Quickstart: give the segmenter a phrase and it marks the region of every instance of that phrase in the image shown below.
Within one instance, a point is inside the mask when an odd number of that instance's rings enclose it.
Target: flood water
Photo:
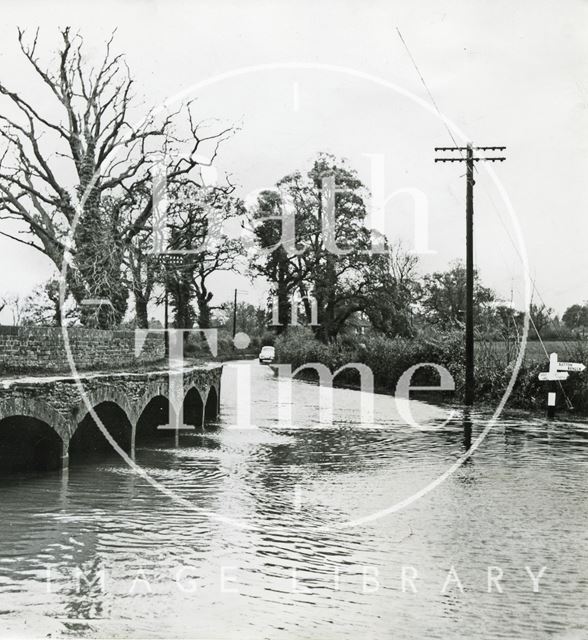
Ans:
[[[415,403],[415,414],[428,429],[417,430],[400,419],[392,397],[376,395],[373,427],[359,427],[360,392],[335,389],[333,425],[320,420],[319,387],[303,382],[293,382],[291,421],[278,420],[278,382],[269,368],[252,363],[225,366],[219,422],[203,432],[182,433],[178,449],[165,442],[137,449],[136,459],[155,484],[140,477],[115,455],[70,468],[69,472],[11,476],[0,481],[0,637],[273,638],[442,638],[585,638],[588,625],[588,512],[587,491],[588,429],[585,424],[520,418],[500,420],[470,459],[431,491],[412,501],[406,500],[441,476],[464,451],[464,427],[460,416],[438,430],[448,410]],[[251,429],[236,428],[236,367],[251,367]],[[486,426],[488,414],[472,418],[472,439]],[[407,506],[380,517],[376,514],[404,501]],[[488,573],[501,579],[488,585]],[[161,493],[157,483],[174,493]]]

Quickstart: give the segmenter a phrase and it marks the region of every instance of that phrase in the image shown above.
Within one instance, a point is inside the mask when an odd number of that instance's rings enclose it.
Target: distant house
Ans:
[[[359,336],[363,336],[370,332],[372,328],[372,325],[369,319],[365,313],[361,311],[357,311],[348,318],[345,328],[347,332],[352,333]]]

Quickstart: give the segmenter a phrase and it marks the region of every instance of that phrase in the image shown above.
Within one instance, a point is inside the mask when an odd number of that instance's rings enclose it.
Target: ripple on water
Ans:
[[[386,508],[434,480],[465,451],[464,424],[457,419],[438,430],[438,423],[447,417],[448,408],[416,405],[414,410],[434,428],[421,432],[401,422],[391,396],[375,396],[375,419],[370,429],[353,427],[361,403],[357,391],[336,390],[333,427],[320,423],[317,387],[295,381],[291,422],[278,423],[276,405],[277,383],[267,368],[252,366],[252,421],[259,429],[231,430],[236,414],[230,384],[223,383],[222,412],[216,429],[180,435],[180,447],[138,447],[135,458],[148,474],[192,506],[168,500],[116,457],[71,469],[68,476],[3,478],[0,526],[0,636],[148,637],[337,638],[373,637],[416,638],[554,638],[586,628],[587,550],[586,450],[588,427],[582,422],[549,422],[516,414],[500,420],[474,455],[439,487],[404,510],[362,526],[337,530],[340,523]],[[108,584],[105,594],[93,585],[77,590],[73,572],[79,567],[91,578],[107,570]],[[487,592],[487,566],[499,566],[503,572],[503,594]],[[451,565],[456,569],[465,589],[440,593]],[[416,570],[417,593],[402,592],[402,566]],[[534,594],[526,566],[535,571],[546,565],[541,591]],[[486,426],[491,413],[472,414],[472,439]],[[129,592],[139,572],[147,577],[153,592]],[[236,592],[221,592],[223,566]],[[54,591],[46,591],[45,574],[49,566]],[[230,526],[227,517],[247,526]]]

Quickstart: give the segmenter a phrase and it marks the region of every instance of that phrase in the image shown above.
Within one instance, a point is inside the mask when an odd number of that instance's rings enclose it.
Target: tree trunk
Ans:
[[[193,328],[194,320],[194,314],[190,303],[191,295],[190,285],[181,277],[171,283],[169,289],[172,300],[172,304],[174,311],[174,323],[176,328],[189,329]]]
[[[58,327],[62,327],[62,314],[61,307],[59,299],[58,300],[54,302],[54,325]]]
[[[135,291],[135,306],[136,324],[137,328],[148,329],[148,308],[147,301],[142,295],[138,295]]]
[[[278,260],[277,271],[276,295],[278,307],[278,320],[279,324],[276,328],[278,334],[283,333],[287,328],[290,322],[291,307],[289,296],[289,290],[287,280],[287,257],[283,254],[284,250],[281,246],[279,249],[280,253]]]
[[[83,208],[75,233],[77,275],[70,270],[71,283],[70,289],[74,298],[79,305],[87,298],[104,301],[100,304],[81,306],[81,323],[105,329],[120,324],[127,307],[128,290],[123,280],[122,268],[123,252],[114,220],[110,217],[110,224],[106,224],[101,209],[100,193],[96,186],[91,184],[95,169],[93,148],[89,146],[80,175],[79,196],[84,197]]]
[[[328,343],[335,337],[338,332],[335,315],[336,308],[336,285],[335,256],[328,254],[326,260],[324,283],[324,304],[322,318],[319,320],[320,324],[317,335],[321,341]]]
[[[211,324],[211,318],[210,301],[212,297],[211,292],[206,295],[197,297],[198,311],[198,325],[200,329],[206,329],[210,328]]]

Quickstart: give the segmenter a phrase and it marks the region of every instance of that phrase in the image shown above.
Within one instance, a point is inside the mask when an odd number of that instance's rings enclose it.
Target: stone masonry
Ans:
[[[0,380],[0,420],[14,416],[25,416],[35,418],[48,424],[58,433],[63,443],[63,465],[67,466],[69,443],[78,425],[88,413],[88,406],[94,407],[102,402],[114,402],[125,412],[132,426],[131,442],[134,446],[137,421],[150,400],[159,395],[169,398],[170,381],[168,371],[163,369],[154,371],[133,373],[82,373],[78,379],[68,376],[36,377],[22,377]],[[216,393],[215,415],[219,408],[222,365],[209,366],[194,366],[178,369],[183,376],[183,390],[186,395],[191,388],[197,389],[202,401],[203,413],[212,388]]]
[[[149,332],[139,354],[135,354],[135,332],[131,330],[115,330],[111,331],[74,327],[67,329],[67,339],[73,360],[78,370],[95,370],[139,366],[163,360],[165,353],[164,336],[162,332]],[[18,373],[71,371],[62,330],[58,327],[24,327],[0,325],[0,373]]]

